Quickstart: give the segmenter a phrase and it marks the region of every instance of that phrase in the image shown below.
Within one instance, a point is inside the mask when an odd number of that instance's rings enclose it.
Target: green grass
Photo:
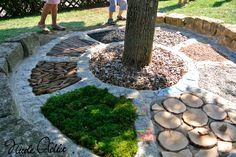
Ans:
[[[236,0],[196,0],[182,7],[177,5],[178,0],[163,0],[159,2],[159,11],[167,13],[179,13],[187,15],[198,16],[206,16],[219,19],[224,20],[225,23],[236,24]],[[108,14],[108,7],[100,8],[82,10],[76,10],[62,13],[59,11],[58,17],[58,21],[64,26],[66,26],[68,30],[82,30],[95,28],[103,26],[107,20]],[[13,37],[25,32],[36,32],[40,30],[36,26],[40,18],[40,15],[37,16],[35,16],[5,20],[0,20],[0,43],[4,41],[6,38]],[[50,24],[51,17],[49,16],[47,19],[47,24]]]
[[[132,103],[132,101],[123,97],[116,97],[108,93],[107,89],[98,89],[93,86],[89,86],[61,95],[51,97],[42,108],[42,112],[51,122],[55,126],[63,133],[73,140],[77,143],[92,150],[95,153],[102,156],[111,157],[133,157],[137,150],[137,141],[135,132],[134,127],[134,123],[136,116],[136,109]]]

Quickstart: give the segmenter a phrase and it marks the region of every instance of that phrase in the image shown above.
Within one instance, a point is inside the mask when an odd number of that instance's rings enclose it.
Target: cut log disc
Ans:
[[[202,110],[198,109],[191,109],[189,110],[185,112],[184,111],[183,118],[184,122],[185,122],[190,125],[196,127],[200,127],[206,125],[208,122],[208,118],[207,116]]]
[[[195,108],[201,107],[204,103],[200,97],[199,99],[199,97],[192,94],[191,94],[185,93],[187,94],[182,94],[180,98],[187,106]]]
[[[184,113],[182,112],[186,111],[186,107],[184,103],[183,103],[179,100],[175,98],[170,98],[166,99],[163,103],[163,105],[166,109],[167,110],[170,112],[177,114]]]
[[[214,147],[210,149],[200,149],[200,151],[193,156],[195,157],[219,157],[219,155],[216,147]]]
[[[215,135],[219,138],[224,141],[232,142],[236,142],[236,127],[228,123],[224,122],[212,122],[210,125],[211,128]]]
[[[188,144],[189,143],[187,138],[181,133],[177,131],[164,131],[160,133],[158,137],[158,140],[161,146],[167,150],[172,151],[178,151],[184,149]]]
[[[228,115],[231,122],[236,125],[236,111],[232,111],[228,112]]]
[[[217,139],[213,133],[209,130],[205,128],[196,128],[192,130],[193,131],[188,132],[188,135],[191,142],[198,146],[206,148],[212,147],[216,145],[217,141]]]
[[[156,123],[165,128],[170,129],[174,129],[180,126],[181,124],[181,120],[179,118],[172,114],[166,111],[161,111],[159,112],[154,115],[154,119]]]
[[[215,120],[222,120],[226,118],[227,114],[224,109],[216,105],[208,104],[203,107],[203,111],[211,118]]]

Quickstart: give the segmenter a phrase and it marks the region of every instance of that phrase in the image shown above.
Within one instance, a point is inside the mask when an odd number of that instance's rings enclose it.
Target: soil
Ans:
[[[152,60],[150,64],[141,69],[137,69],[129,67],[124,66],[122,62],[123,45],[120,45],[113,48],[109,47],[102,52],[98,52],[93,54],[90,62],[90,68],[94,75],[98,78],[104,82],[112,84],[119,86],[131,88],[141,90],[157,90],[163,88],[169,87],[177,83],[182,77],[185,72],[186,74],[186,68],[183,61],[175,56],[174,56],[169,52],[160,48],[154,48],[152,55]]]

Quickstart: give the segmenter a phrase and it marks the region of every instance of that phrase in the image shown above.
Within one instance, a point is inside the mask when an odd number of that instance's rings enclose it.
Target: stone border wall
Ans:
[[[191,16],[187,16],[180,14],[170,14],[168,15],[163,13],[159,13],[157,14],[156,23],[159,24],[163,23],[166,24],[173,25],[178,27],[182,27],[206,36],[215,38],[218,42],[220,44],[225,46],[230,49],[236,53],[236,25],[225,24],[222,20],[219,20],[206,17]]]

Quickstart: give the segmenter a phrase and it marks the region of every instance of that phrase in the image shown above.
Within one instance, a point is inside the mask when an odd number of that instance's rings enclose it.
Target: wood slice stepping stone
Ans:
[[[174,152],[170,152],[166,151],[161,152],[162,157],[192,157],[193,156],[189,149],[186,149],[179,152],[175,152],[177,153]]]
[[[196,127],[200,127],[206,125],[208,122],[208,118],[206,114],[200,109],[191,109],[189,110],[185,112],[184,111],[183,117],[184,123],[185,121],[188,125]]]
[[[76,36],[69,38],[57,44],[53,47],[49,53],[46,54],[49,56],[64,56],[77,57],[81,55],[83,53],[91,46],[96,44],[95,42],[82,39],[81,40],[79,36]]]
[[[163,103],[163,105],[166,109],[167,110],[170,112],[177,114],[184,113],[182,112],[186,111],[186,107],[184,103],[183,103],[179,100],[175,98],[170,98],[166,99]]]
[[[159,134],[158,139],[157,139],[161,146],[167,150],[172,151],[178,151],[184,149],[188,144],[189,143],[187,138],[180,132],[176,131],[164,131]]]
[[[227,114],[224,109],[216,105],[208,104],[203,107],[203,111],[211,118],[215,120],[222,120],[226,118]]]
[[[197,96],[196,96],[192,94],[184,93],[186,94],[182,94],[180,98],[186,105],[190,107],[197,108],[201,107],[204,103],[202,99]]]
[[[202,149],[197,153],[193,156],[195,157],[219,157],[219,155],[217,151],[217,149],[218,148],[214,147],[210,149]]]
[[[217,139],[213,133],[209,130],[205,128],[196,128],[191,131],[189,133],[188,131],[188,135],[191,142],[198,146],[206,148],[212,147],[217,144]]]
[[[220,141],[220,139],[217,143],[217,148],[219,152],[230,152],[233,148],[233,146],[231,142]]]
[[[219,138],[224,141],[232,142],[236,142],[236,127],[228,123],[224,122],[212,122],[210,125],[211,128],[215,135]]]
[[[228,114],[229,118],[232,123],[236,125],[236,111],[232,112],[234,111],[229,111]]]
[[[27,81],[29,81],[34,93],[37,95],[45,94],[53,92],[71,85],[81,80],[82,79],[77,76],[77,67],[76,69],[77,63],[75,62],[52,62],[40,61],[32,71],[31,78]]]
[[[159,112],[154,115],[154,119],[156,123],[165,128],[170,129],[174,129],[180,126],[181,124],[181,120],[179,118],[172,114],[166,111],[161,111]]]

